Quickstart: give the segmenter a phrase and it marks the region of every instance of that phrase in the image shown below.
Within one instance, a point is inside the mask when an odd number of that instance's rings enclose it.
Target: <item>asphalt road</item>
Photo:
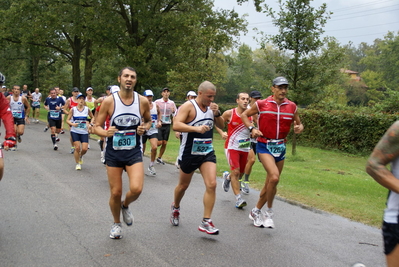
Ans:
[[[178,177],[178,171],[173,164],[156,165],[157,177],[146,176],[143,194],[130,207],[135,217],[135,222],[132,227],[123,226],[123,239],[113,240],[108,237],[112,219],[108,204],[109,190],[105,168],[100,161],[100,152],[96,141],[92,141],[81,171],[76,171],[73,157],[70,153],[69,132],[60,136],[59,151],[53,151],[49,132],[43,133],[44,123],[28,125],[16,152],[5,152],[5,173],[0,185],[0,212],[1,216],[0,231],[0,266],[191,266],[302,266],[345,267],[360,262],[369,267],[386,266],[380,230],[330,214],[308,210],[279,200],[275,200],[275,229],[255,228],[248,216],[249,210],[255,205],[259,192],[253,190],[245,197],[249,205],[242,210],[235,209],[233,192],[224,193],[218,177],[217,198],[212,218],[220,233],[216,236],[208,235],[197,230],[203,211],[202,198],[204,191],[203,181],[199,174],[195,174],[191,185],[181,203],[181,224],[176,228],[169,223],[170,207]],[[124,188],[127,188],[127,177],[124,173]],[[146,168],[150,160],[145,157],[144,161]],[[5,133],[1,127],[2,139]]]

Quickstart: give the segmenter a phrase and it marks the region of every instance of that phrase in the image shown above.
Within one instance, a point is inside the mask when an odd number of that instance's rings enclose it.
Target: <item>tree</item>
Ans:
[[[211,70],[206,76],[210,75],[214,69],[205,66],[208,59],[215,59],[215,54],[232,45],[232,37],[239,34],[239,32],[245,30],[244,20],[238,17],[236,12],[223,10],[213,11],[211,1],[203,0],[168,1],[150,0],[146,1],[108,1],[108,5],[102,5],[104,15],[111,11],[112,21],[106,25],[113,30],[106,30],[110,35],[110,39],[117,48],[125,64],[136,66],[141,77],[140,82],[154,86],[165,86],[168,79],[167,74],[175,74],[177,70],[180,76],[185,76],[184,80],[193,78],[192,68],[201,68]],[[204,77],[202,70],[200,77]]]
[[[208,0],[150,0],[146,1],[120,0],[86,1],[81,0],[65,1],[44,0],[38,1],[22,0],[6,1],[8,5],[0,5],[0,39],[9,41],[22,46],[35,45],[52,49],[55,55],[62,55],[72,66],[73,80],[72,85],[80,87],[82,74],[80,66],[84,66],[84,86],[92,85],[93,68],[102,68],[96,62],[100,60],[105,56],[111,58],[115,68],[119,69],[127,65],[134,66],[137,70],[140,78],[138,88],[143,84],[150,84],[154,86],[165,86],[167,82],[167,73],[172,73],[176,67],[183,73],[200,60],[204,64],[217,53],[232,45],[232,38],[241,31],[245,31],[245,22],[235,11],[219,10],[212,10],[212,1]],[[215,71],[210,65],[207,69],[209,75]]]
[[[323,43],[321,36],[324,32],[323,28],[331,13],[326,11],[327,7],[325,3],[317,9],[310,5],[311,0],[288,0],[284,2],[279,0],[280,10],[278,14],[265,4],[265,13],[272,17],[274,25],[279,28],[279,34],[272,36],[266,37],[264,41],[269,41],[280,49],[290,54],[290,59],[282,64],[276,66],[277,72],[285,75],[290,82],[290,88],[294,93],[293,100],[300,104],[307,103],[307,100],[312,98],[318,87],[317,86],[307,87],[302,85],[308,80],[316,80],[312,78],[322,75],[314,66],[315,61],[311,59],[317,58],[311,53],[315,53],[322,47]],[[294,134],[292,153],[296,154],[296,143]],[[265,43],[261,45],[264,47]]]
[[[89,35],[87,23],[96,23],[88,17],[85,12],[89,10],[83,1],[56,1],[48,0],[36,1],[20,0],[18,1],[8,1],[12,3],[8,8],[2,9],[0,14],[3,19],[0,24],[0,38],[24,46],[37,46],[51,49],[64,57],[72,66],[72,85],[80,88],[81,84],[80,61],[88,39],[85,35]]]
[[[399,90],[399,30],[395,36],[395,32],[388,32],[384,39],[378,45],[381,51],[380,60],[381,71],[383,74],[383,78],[386,82],[386,86],[392,89]]]

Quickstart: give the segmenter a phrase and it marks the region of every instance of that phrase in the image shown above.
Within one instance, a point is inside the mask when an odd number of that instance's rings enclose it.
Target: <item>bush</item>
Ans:
[[[354,154],[369,154],[385,132],[395,121],[399,119],[399,114],[375,113],[354,112],[345,110],[333,111],[302,109],[299,112],[302,122],[305,127],[304,131],[297,136],[297,142],[300,144],[322,148],[335,149]]]

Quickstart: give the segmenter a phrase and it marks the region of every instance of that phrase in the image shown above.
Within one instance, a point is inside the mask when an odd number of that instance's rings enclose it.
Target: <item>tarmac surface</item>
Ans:
[[[5,152],[5,173],[0,184],[1,213],[0,234],[0,266],[191,266],[268,266],[272,267],[301,266],[346,267],[359,262],[368,267],[386,266],[380,229],[371,227],[331,214],[305,209],[277,199],[274,205],[276,229],[256,228],[248,217],[249,211],[256,203],[259,192],[252,189],[249,195],[243,195],[249,205],[241,210],[234,208],[235,200],[232,192],[225,193],[221,185],[222,181],[218,176],[217,197],[212,217],[214,223],[221,233],[215,236],[198,231],[203,211],[202,198],[205,190],[201,175],[196,172],[181,204],[181,221],[178,227],[171,225],[169,221],[171,203],[179,172],[173,164],[155,165],[157,176],[146,175],[142,196],[129,206],[136,219],[132,227],[122,226],[123,239],[113,240],[109,238],[110,227],[113,221],[109,207],[109,188],[105,167],[100,161],[100,150],[96,141],[91,140],[91,148],[85,156],[81,171],[76,171],[73,157],[70,153],[69,132],[60,135],[59,150],[53,150],[49,132],[43,132],[44,123],[27,125],[17,150]],[[124,194],[128,187],[127,176],[124,172]],[[144,157],[145,173],[150,159]],[[5,128],[1,127],[2,139]]]

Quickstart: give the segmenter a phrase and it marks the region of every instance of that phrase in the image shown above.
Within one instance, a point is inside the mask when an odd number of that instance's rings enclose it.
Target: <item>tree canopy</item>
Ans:
[[[167,74],[178,70],[182,75],[193,66],[202,65],[207,72],[200,76],[201,78],[215,72],[210,63],[206,68],[207,61],[214,58],[224,49],[232,45],[232,38],[247,28],[245,22],[235,11],[221,10],[213,10],[213,1],[205,0],[186,0],[182,1],[166,0],[152,0],[144,1],[122,0],[87,1],[80,0],[66,1],[43,0],[39,1],[22,0],[14,1],[1,1],[8,3],[0,8],[0,12],[2,19],[0,23],[0,39],[15,44],[39,46],[47,49],[55,56],[60,56],[71,65],[73,75],[72,86],[88,86],[96,83],[92,79],[94,72],[103,66],[95,63],[107,64],[112,63],[116,69],[128,65],[135,66],[140,77],[139,81],[141,86],[161,87],[166,85],[168,81]],[[82,65],[84,69],[84,85],[81,81],[82,71]],[[102,60],[105,56],[111,60]]]

